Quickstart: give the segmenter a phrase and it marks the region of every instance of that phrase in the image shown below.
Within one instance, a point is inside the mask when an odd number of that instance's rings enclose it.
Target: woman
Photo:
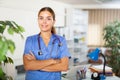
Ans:
[[[40,33],[32,36],[27,37],[27,38],[24,51],[23,59],[24,65],[26,72],[26,80],[61,80],[61,71],[65,71],[68,70],[68,66],[69,60],[70,55],[68,51],[65,38],[61,36],[59,36],[55,34],[55,30],[53,26],[55,22],[55,14],[53,10],[49,7],[45,7],[41,9],[38,14],[38,22],[40,30]]]

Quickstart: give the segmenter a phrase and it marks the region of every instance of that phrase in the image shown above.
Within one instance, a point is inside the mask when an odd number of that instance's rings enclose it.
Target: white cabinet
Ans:
[[[56,7],[57,8],[53,7],[53,9],[55,13],[56,23],[55,21],[55,26],[60,27],[58,26],[62,27],[60,26],[65,26],[65,8],[63,7],[58,7],[60,8]]]
[[[66,39],[69,39],[67,40],[68,44],[69,51],[71,54],[73,59],[73,63],[82,62],[87,60],[87,56],[86,58],[87,52],[87,43],[86,45],[87,41],[87,35],[88,19],[88,12],[82,10],[74,9],[68,9],[67,12],[66,21],[67,19],[66,24],[68,28],[69,26],[69,33],[66,33]]]

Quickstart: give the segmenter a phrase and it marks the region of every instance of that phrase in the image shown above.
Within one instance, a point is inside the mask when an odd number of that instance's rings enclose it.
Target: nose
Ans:
[[[43,23],[47,23],[47,19],[43,19]]]

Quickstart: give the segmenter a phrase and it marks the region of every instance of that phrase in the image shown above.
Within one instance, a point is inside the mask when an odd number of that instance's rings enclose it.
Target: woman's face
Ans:
[[[54,22],[52,14],[48,11],[43,11],[39,14],[38,18],[38,22],[41,32],[49,32],[50,30],[50,33],[53,25],[54,25],[55,21]]]

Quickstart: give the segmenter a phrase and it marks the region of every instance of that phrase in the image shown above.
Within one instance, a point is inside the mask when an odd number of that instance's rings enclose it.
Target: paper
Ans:
[[[103,72],[103,65],[93,65],[95,66],[91,66],[90,69],[94,71],[101,72]],[[107,66],[105,66],[105,72],[112,72],[112,68]]]
[[[96,66],[91,66],[93,67],[100,70],[103,70],[103,65],[94,65]],[[105,70],[111,70],[113,68],[106,66],[105,65]]]

